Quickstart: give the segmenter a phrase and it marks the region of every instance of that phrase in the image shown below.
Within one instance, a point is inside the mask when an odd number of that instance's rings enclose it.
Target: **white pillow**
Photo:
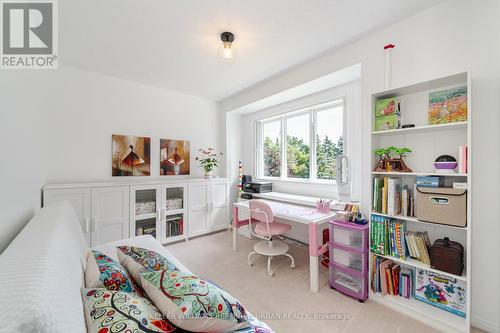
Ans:
[[[119,261],[127,270],[138,285],[142,288],[140,276],[141,273],[146,272],[162,270],[166,269],[173,270],[179,270],[171,261],[154,251],[142,248],[130,246],[117,246],[118,251],[117,252]]]
[[[161,312],[167,318],[175,325],[183,329],[194,332],[231,332],[248,326],[246,310],[234,297],[212,284],[196,276],[179,271],[163,270],[141,274],[141,282],[145,292]]]

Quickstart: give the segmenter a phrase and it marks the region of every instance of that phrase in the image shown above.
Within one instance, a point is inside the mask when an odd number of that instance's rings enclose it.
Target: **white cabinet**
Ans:
[[[229,182],[225,180],[211,180],[210,193],[211,210],[210,215],[210,223],[209,227],[210,231],[218,230],[224,228],[228,226],[230,204],[229,203]]]
[[[130,237],[150,234],[163,244],[169,243],[227,228],[229,224],[230,207],[229,196],[229,180],[220,178],[214,179],[165,179],[143,182],[114,183],[62,184],[45,186],[43,192],[43,204],[46,205],[52,202],[66,200],[72,204],[80,221],[89,246],[94,246]]]
[[[54,202],[67,200],[72,204],[81,223],[87,241],[90,247],[129,237],[128,225],[129,225],[128,207],[129,203],[129,194],[127,186],[118,186],[116,187],[82,188],[44,189],[44,206]]]
[[[229,211],[230,207],[229,198],[229,182],[225,179],[213,179],[215,180],[200,181],[191,183],[189,187],[189,194],[190,208],[188,232],[188,236],[191,237],[214,231],[220,230],[228,227],[229,221]]]
[[[90,245],[91,237],[90,233],[91,203],[91,188],[67,188],[65,189],[45,189],[43,193],[43,206],[47,205],[53,202],[63,201],[67,200],[71,203],[80,221],[81,226],[88,244]]]
[[[92,202],[91,207],[92,216],[91,221],[91,246],[95,246],[127,238],[129,237],[129,187],[125,186],[119,187],[111,187],[93,188],[91,192]]]
[[[184,239],[186,236],[187,194],[188,183],[171,183],[167,184],[156,184],[148,185],[130,186],[130,236],[150,235],[154,237],[162,244],[168,243]]]
[[[210,205],[210,183],[207,181],[194,182],[189,185],[189,197],[190,207],[189,218],[190,222],[188,228],[188,237],[196,236],[208,232],[210,216],[209,214],[210,210],[209,203]]]

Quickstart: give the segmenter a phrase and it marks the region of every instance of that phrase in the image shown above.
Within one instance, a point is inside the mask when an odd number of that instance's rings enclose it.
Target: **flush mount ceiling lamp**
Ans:
[[[220,50],[220,55],[222,59],[225,63],[233,63],[236,55],[236,52],[233,43],[235,38],[233,33],[229,32],[223,32],[220,37],[222,42],[222,46]]]

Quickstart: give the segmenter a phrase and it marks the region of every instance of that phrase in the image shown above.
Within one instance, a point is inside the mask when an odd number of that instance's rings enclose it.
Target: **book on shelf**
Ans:
[[[466,174],[467,172],[467,157],[468,151],[467,145],[461,145],[460,147],[459,145],[458,160],[458,173],[462,174]]]
[[[404,235],[406,234],[406,223],[407,222],[376,215],[372,215],[371,220],[370,236],[371,238],[371,251],[376,254],[393,256],[402,259],[406,259],[407,255],[406,242]]]
[[[371,284],[371,290],[376,293],[380,293],[384,295],[400,296],[409,299],[413,297],[414,293],[414,278],[413,280],[414,273],[413,269],[400,264],[385,258],[374,256],[372,257]]]
[[[414,208],[414,203],[415,201],[408,185],[403,185],[400,178],[379,177],[375,177],[373,181],[373,194],[372,211],[393,216],[413,216]]]
[[[430,265],[430,261],[429,250],[431,246],[429,238],[427,232],[405,232],[405,238],[409,254],[411,258],[418,260],[427,265]]]

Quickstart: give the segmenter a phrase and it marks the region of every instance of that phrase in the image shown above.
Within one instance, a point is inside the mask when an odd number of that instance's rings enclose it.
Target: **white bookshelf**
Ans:
[[[394,172],[371,172],[370,190],[371,195],[370,208],[373,202],[373,178],[378,177],[400,177],[403,183],[412,188],[417,176],[443,176],[445,180],[445,186],[451,186],[452,181],[467,181],[467,227],[460,227],[443,225],[419,221],[416,217],[404,216],[392,216],[371,211],[370,216],[375,215],[402,220],[406,221],[407,229],[411,231],[427,231],[432,244],[435,240],[446,237],[459,242],[465,247],[465,266],[462,275],[458,276],[433,269],[419,261],[412,259],[405,260],[388,256],[374,255],[387,258],[406,266],[440,273],[464,282],[466,286],[466,317],[464,318],[415,299],[407,299],[397,296],[383,295],[372,292],[370,280],[370,300],[381,303],[443,331],[456,332],[470,332],[471,268],[471,228],[472,222],[471,191],[471,157],[472,153],[471,136],[471,128],[473,111],[471,107],[471,81],[469,72],[461,73],[382,91],[372,94],[372,99],[370,116],[372,121],[371,140],[371,170],[374,170],[379,159],[373,152],[378,148],[393,146],[410,148],[412,151],[404,161],[413,172],[406,173]],[[468,121],[436,125],[428,125],[427,121],[428,101],[429,92],[436,91],[467,84]],[[415,127],[381,131],[374,131],[374,112],[375,100],[398,96],[401,102],[401,124],[415,124]],[[460,145],[468,145],[468,174],[448,174],[436,172],[433,166],[434,160],[439,156],[445,154],[454,156],[458,161],[458,149]],[[370,262],[370,271],[372,266]]]

